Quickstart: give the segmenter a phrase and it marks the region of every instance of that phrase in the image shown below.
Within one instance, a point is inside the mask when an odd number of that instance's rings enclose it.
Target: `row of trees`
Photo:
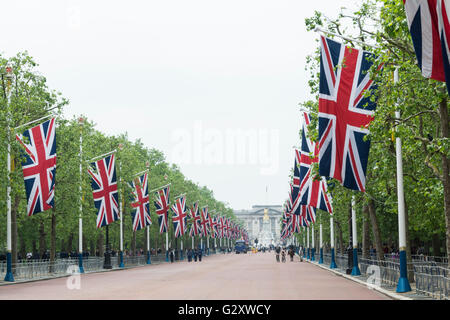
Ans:
[[[0,245],[3,252],[6,248],[7,229],[6,225],[7,165],[7,142],[10,141],[13,166],[11,174],[12,226],[12,248],[13,264],[17,261],[18,256],[25,257],[27,252],[39,252],[40,256],[49,251],[49,259],[54,259],[57,252],[70,252],[78,250],[78,228],[81,200],[83,211],[83,252],[89,251],[91,255],[96,253],[102,256],[105,244],[104,229],[96,229],[96,211],[93,200],[90,177],[87,172],[87,160],[115,149],[122,143],[123,148],[117,152],[116,170],[118,179],[119,199],[123,204],[124,249],[133,252],[140,248],[146,250],[146,232],[142,230],[133,233],[131,217],[131,190],[128,184],[137,173],[147,169],[145,164],[149,163],[149,191],[171,182],[170,198],[172,204],[175,196],[186,193],[189,207],[193,201],[199,200],[200,206],[208,206],[210,211],[214,210],[224,216],[235,218],[232,209],[214,198],[213,192],[206,187],[201,186],[186,178],[177,166],[169,164],[161,151],[144,146],[140,140],[130,141],[126,133],[115,136],[108,136],[95,129],[95,124],[83,116],[84,120],[81,125],[78,118],[66,119],[61,115],[64,108],[70,102],[59,93],[48,88],[45,77],[37,73],[37,65],[27,52],[23,52],[10,59],[0,56],[0,69],[3,75],[0,117],[0,168],[0,221],[4,221],[0,230]],[[57,161],[54,209],[28,217],[26,213],[26,201],[21,162],[21,146],[14,140],[15,130],[8,139],[8,114],[10,119],[9,127],[13,128],[49,114],[51,112],[57,115],[56,141],[57,145]],[[151,248],[165,247],[165,236],[159,234],[158,222],[153,201],[153,194],[150,194],[150,206],[152,222],[150,229]],[[15,76],[9,108],[7,103],[5,69],[9,60]],[[109,227],[110,244],[112,249],[119,250],[120,223],[116,222]],[[80,177],[80,134],[83,138],[83,169]],[[169,239],[173,239],[173,225],[169,222]],[[184,235],[184,239],[187,247],[188,236]],[[82,200],[79,188],[82,184]],[[19,131],[27,129],[22,127]]]
[[[398,248],[398,228],[395,137],[401,137],[403,156],[404,186],[407,226],[407,252],[409,261],[419,247],[425,247],[425,253],[436,256],[447,255],[450,251],[450,192],[449,159],[450,153],[448,103],[448,95],[445,84],[422,77],[418,65],[406,19],[403,0],[364,0],[356,11],[343,8],[336,18],[327,17],[318,11],[305,21],[307,30],[311,31],[318,27],[349,38],[358,40],[358,44],[338,38],[335,39],[352,47],[361,48],[360,42],[376,46],[362,46],[377,55],[377,65],[384,62],[384,71],[372,74],[378,83],[378,89],[373,93],[377,103],[375,119],[370,126],[370,134],[371,146],[367,171],[366,193],[354,192],[344,188],[337,183],[330,190],[333,197],[337,246],[343,249],[348,246],[351,214],[351,195],[356,195],[358,228],[358,242],[362,243],[363,255],[367,256],[370,246],[375,247],[379,259],[383,259],[382,253],[385,246]],[[317,123],[320,53],[318,49],[307,58],[306,71],[310,73],[309,87],[315,99],[301,103],[302,107],[311,110],[312,122],[310,132],[317,138]],[[318,221],[324,222],[324,239],[329,239],[329,218],[322,211],[318,216]],[[399,81],[395,84],[392,77],[396,67],[399,71]],[[395,110],[401,111],[401,119],[397,120],[395,116]]]

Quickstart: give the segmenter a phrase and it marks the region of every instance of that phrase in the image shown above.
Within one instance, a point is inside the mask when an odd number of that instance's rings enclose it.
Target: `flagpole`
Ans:
[[[147,225],[147,231],[146,229],[147,233],[147,264],[151,264],[151,259],[150,242],[150,225]]]
[[[165,233],[166,239],[166,262],[169,262],[168,251],[168,246],[169,242],[168,237],[168,229],[169,225],[167,225],[167,229]]]
[[[11,117],[10,112],[11,94],[11,90],[12,84],[14,77],[10,63],[9,61],[6,68],[6,76],[7,84],[6,88],[7,102],[7,269],[4,281],[13,282],[15,281],[13,276],[12,269],[12,232],[11,225],[12,221],[11,212],[11,181],[10,177],[11,173],[11,160],[10,131],[10,125]]]
[[[82,166],[83,162],[82,153],[83,131],[83,124],[84,120],[82,116],[78,120],[80,127],[80,182],[79,189],[80,197],[79,228],[79,271],[80,273],[84,273],[83,261],[83,241],[82,243],[83,238],[82,219],[83,208],[82,179]]]
[[[320,253],[319,264],[323,264],[323,250],[322,227],[322,223],[320,223],[319,228],[319,247]]]
[[[309,238],[309,227],[307,227],[307,238],[306,236],[307,240],[307,259],[310,260],[310,253]]]
[[[315,247],[314,230],[314,224],[312,224],[311,229],[311,242],[312,246],[311,251],[311,261],[315,261]]]
[[[337,266],[335,260],[335,253],[334,230],[334,220],[332,215],[330,215],[330,238],[331,254],[331,258],[330,269],[334,269],[338,267]]]
[[[150,239],[150,225],[151,224],[147,225],[147,264],[151,264],[151,258]],[[146,161],[146,167],[147,169],[135,175],[140,175],[144,173],[146,173],[148,174],[147,181],[147,186],[149,185],[150,173],[150,162],[148,161]],[[149,213],[150,215],[150,212]]]
[[[398,205],[398,217],[399,239],[399,249],[400,271],[400,275],[396,291],[400,293],[412,291],[407,276],[406,244],[406,230],[405,207],[404,197],[403,180],[402,150],[401,140],[400,137],[396,137],[396,151],[397,173],[397,183]],[[394,72],[394,83],[398,83],[398,66]],[[395,114],[396,118],[400,121],[400,112],[396,110]]]
[[[119,268],[124,268],[123,251],[123,201],[124,203],[123,189],[121,193],[120,210],[120,241],[119,256],[120,260],[119,264]],[[120,182],[121,188],[123,187],[122,182],[122,162],[120,157],[119,162],[119,166],[120,176],[119,180]],[[118,148],[121,152],[123,149],[123,145],[121,142],[118,146]],[[133,251],[133,255],[135,254]]]
[[[355,197],[353,194],[352,199],[352,232],[353,252],[353,266],[352,270],[351,275],[356,276],[362,275],[361,274],[358,264],[358,250],[357,252],[358,244],[357,231],[356,218],[355,201]]]

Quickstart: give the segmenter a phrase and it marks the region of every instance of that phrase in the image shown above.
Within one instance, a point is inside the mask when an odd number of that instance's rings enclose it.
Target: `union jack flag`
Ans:
[[[56,145],[55,122],[55,117],[49,120],[24,132],[23,135],[16,135],[16,139],[21,143],[25,150],[24,157],[25,161],[22,165],[23,174],[27,199],[27,210],[28,216],[47,210],[54,207],[55,174],[56,172]]]
[[[115,167],[115,154],[111,155],[92,163],[88,171],[91,177],[91,184],[93,191],[93,197],[95,206],[97,209],[97,220],[96,224],[98,228],[105,226],[119,219],[118,193],[117,188],[117,183]]]
[[[176,199],[175,203],[171,208],[174,214],[172,217],[172,221],[174,226],[174,233],[176,238],[180,237],[185,234],[187,227],[187,213],[185,207],[186,209],[186,198],[184,195]]]
[[[201,235],[204,236],[208,236],[210,233],[209,216],[208,211],[208,207],[206,206],[201,209],[201,223],[200,221],[201,227]]]
[[[148,172],[141,176],[134,179],[130,184],[133,194],[133,202],[130,204],[133,209],[132,214],[133,226],[133,230],[135,231],[143,229],[147,226],[151,225],[151,218],[149,212],[148,178]]]
[[[219,216],[218,219],[218,237],[220,238],[224,238],[224,232],[225,222],[224,224],[225,217],[221,216]]]
[[[319,108],[319,176],[331,177],[341,182],[344,187],[354,190],[365,191],[365,177],[370,145],[370,141],[363,141],[369,131],[368,126],[373,119],[373,115],[376,105],[365,93],[369,90],[376,88],[368,72],[374,62],[369,59],[375,57],[371,53],[347,47],[340,43],[322,36],[321,40]]]
[[[294,173],[293,180],[290,186],[291,190],[289,197],[289,212],[296,211],[300,203],[300,192],[301,188],[300,179],[300,170],[301,154],[299,150],[295,148],[295,152]]]
[[[209,215],[209,221],[211,237],[214,238],[216,238],[218,234],[217,227],[218,223],[217,222],[216,217],[212,217],[212,215]]]
[[[192,206],[190,210],[190,218],[191,216],[190,223],[191,221],[190,237],[198,236],[199,235],[201,231],[201,226],[200,228],[199,222],[201,218],[199,213],[198,208],[199,207],[198,202],[195,202]]]
[[[318,162],[318,158],[319,154],[318,145],[309,138],[308,137],[308,127],[310,124],[310,116],[306,112],[302,112],[303,121],[302,134],[302,139],[300,155],[300,192],[299,196],[300,200],[300,204],[314,207],[328,212],[332,214],[331,196],[327,193],[327,181],[325,177],[315,177],[313,174],[313,164]]]
[[[154,201],[156,209],[156,213],[158,216],[158,220],[160,228],[160,234],[164,233],[168,231],[168,215],[169,205],[170,199],[169,201],[170,191],[170,186],[167,186],[157,191],[157,195],[155,201]]]
[[[231,239],[232,228],[231,227],[231,219],[227,218],[229,219],[226,219],[227,227],[227,233],[226,237],[229,239]]]
[[[450,40],[450,23],[446,7],[449,4],[447,0],[403,0],[408,24],[417,58],[418,64],[424,77],[447,82],[447,88],[450,94],[450,60],[449,48]]]

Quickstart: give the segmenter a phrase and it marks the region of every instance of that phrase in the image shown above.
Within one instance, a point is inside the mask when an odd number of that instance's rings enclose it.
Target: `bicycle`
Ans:
[[[282,255],[282,261],[283,263],[286,262],[286,258],[285,255]]]
[[[280,258],[279,254],[276,254],[276,261],[279,262],[280,262]]]

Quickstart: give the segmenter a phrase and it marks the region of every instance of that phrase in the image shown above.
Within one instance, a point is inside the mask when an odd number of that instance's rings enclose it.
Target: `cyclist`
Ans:
[[[281,252],[282,262],[286,262],[286,253],[283,247],[283,250]]]

